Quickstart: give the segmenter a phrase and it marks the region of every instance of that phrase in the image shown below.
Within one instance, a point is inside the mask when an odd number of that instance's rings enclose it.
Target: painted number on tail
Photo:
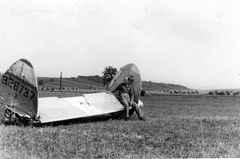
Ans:
[[[2,78],[2,84],[9,86],[10,88],[16,91],[21,94],[25,97],[29,99],[30,100],[32,100],[34,96],[34,92],[28,87],[17,80],[7,76],[3,75]]]

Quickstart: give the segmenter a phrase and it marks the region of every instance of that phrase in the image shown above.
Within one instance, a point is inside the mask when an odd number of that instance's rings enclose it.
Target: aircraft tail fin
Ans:
[[[31,117],[32,118],[36,118],[38,103],[38,87],[34,69],[33,66],[28,60],[24,59],[20,59],[11,65],[9,69],[2,75],[1,84],[0,83],[2,90],[0,93],[1,98],[4,104],[10,106],[16,110],[18,110],[23,113]]]

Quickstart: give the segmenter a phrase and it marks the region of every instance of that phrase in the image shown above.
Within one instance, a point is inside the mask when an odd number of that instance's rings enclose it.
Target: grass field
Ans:
[[[22,127],[16,126],[0,125],[0,156],[7,158],[90,158],[200,158],[215,157],[219,158],[232,157],[230,158],[240,157],[240,119],[239,115],[240,105],[240,97],[236,96],[209,96],[197,95],[169,96],[160,95],[156,96],[150,96],[141,98],[145,105],[142,109],[148,121],[139,121],[136,115],[132,116],[129,121],[117,120],[110,120],[110,116],[97,117],[97,120],[88,120],[65,124],[66,123],[53,126],[47,125],[40,127]],[[54,94],[40,94],[40,96],[50,96]],[[61,96],[72,96],[75,94],[65,94]]]

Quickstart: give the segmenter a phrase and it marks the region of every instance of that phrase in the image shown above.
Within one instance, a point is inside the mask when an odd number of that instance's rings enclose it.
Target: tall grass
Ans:
[[[5,158],[183,158],[232,157],[240,157],[240,127],[239,108],[240,98],[216,98],[205,96],[150,96],[142,99],[145,104],[143,111],[147,118],[146,122],[138,120],[136,115],[132,116],[129,121],[117,120],[108,120],[109,118],[96,122],[82,123],[83,122],[63,125],[36,127],[25,127],[1,125],[0,144],[1,152]]]

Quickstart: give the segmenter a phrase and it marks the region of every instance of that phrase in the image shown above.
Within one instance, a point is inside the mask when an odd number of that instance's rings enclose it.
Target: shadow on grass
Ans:
[[[0,123],[6,126],[14,126],[12,125],[21,126],[30,126],[39,127],[54,126],[67,125],[84,123],[88,123],[105,122],[111,120],[116,120],[118,119],[113,119],[112,116],[107,114],[108,115],[103,115],[95,116],[80,118],[73,119],[60,121],[55,122],[43,123],[34,123],[31,125],[32,124],[27,124],[17,123],[13,121],[10,121],[6,120]]]
[[[1,122],[0,124],[2,124],[6,126],[21,126],[26,127],[24,126],[39,127],[56,126],[64,126],[73,124],[77,124],[90,123],[105,122],[111,120],[125,120],[121,117],[118,117],[118,118],[110,114],[106,114],[104,115],[100,115],[88,117],[78,118],[65,120],[53,122],[45,123],[24,123],[24,124],[20,122],[16,122],[12,120],[11,121],[7,120]],[[130,121],[132,118],[133,120],[136,118],[132,117],[131,117]]]
[[[106,114],[106,115],[93,116],[89,117],[79,118],[67,120],[54,122],[47,123],[43,123],[33,124],[34,127],[38,127],[53,126],[60,126],[60,125],[62,126],[74,124],[89,123],[105,122],[111,120],[120,120],[118,119],[114,119],[110,114]]]

